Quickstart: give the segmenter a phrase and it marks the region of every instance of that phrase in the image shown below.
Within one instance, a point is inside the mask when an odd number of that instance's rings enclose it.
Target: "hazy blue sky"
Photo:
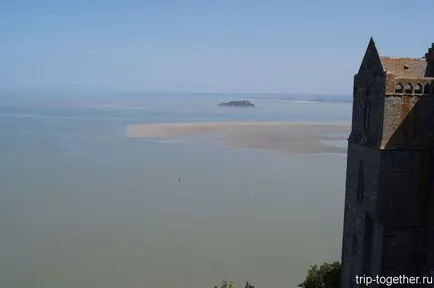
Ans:
[[[351,94],[352,79],[357,70],[370,36],[374,38],[382,55],[420,57],[434,41],[434,0],[369,0],[357,1],[343,0],[263,1],[215,0],[132,1],[126,0],[0,0],[0,90],[76,90],[127,92],[287,92]]]

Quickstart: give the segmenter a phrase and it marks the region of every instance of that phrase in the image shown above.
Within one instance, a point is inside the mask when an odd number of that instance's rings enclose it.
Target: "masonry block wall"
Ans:
[[[348,147],[342,256],[341,287],[354,287],[355,275],[425,275],[434,269],[434,184],[434,152],[434,72],[432,68],[434,64],[433,45],[424,58],[380,57],[375,44],[371,38],[358,72],[354,78],[352,130],[348,140]]]

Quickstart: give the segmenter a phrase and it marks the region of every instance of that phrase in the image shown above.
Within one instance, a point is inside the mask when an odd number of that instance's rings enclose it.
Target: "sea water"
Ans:
[[[128,138],[124,136],[125,125],[136,123],[242,121],[347,122],[351,120],[351,102],[298,102],[275,96],[264,97],[225,95],[184,95],[46,96],[34,95],[13,99],[4,94],[0,106],[0,287],[64,288],[173,287],[211,287],[223,280],[231,280],[240,286],[247,280],[259,287],[294,287],[303,280],[310,265],[340,259],[346,157],[338,154],[314,154],[300,155],[281,152],[232,149],[192,140],[165,142],[157,140]],[[220,102],[239,99],[251,99],[258,107],[250,109],[229,109],[215,106]]]

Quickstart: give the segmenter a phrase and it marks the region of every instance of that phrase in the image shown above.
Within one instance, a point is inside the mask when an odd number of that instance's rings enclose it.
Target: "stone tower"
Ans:
[[[434,200],[433,194],[434,158],[432,153],[434,133],[434,43],[423,58],[380,57],[374,42],[371,38],[359,70],[354,79],[352,127],[348,142],[348,148],[342,256],[341,288],[354,287],[355,276],[370,275],[393,276],[404,274],[411,276],[424,275],[434,269]]]

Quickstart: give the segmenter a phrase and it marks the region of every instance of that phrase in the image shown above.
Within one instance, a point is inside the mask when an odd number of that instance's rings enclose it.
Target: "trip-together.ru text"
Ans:
[[[355,275],[355,281],[356,285],[364,286],[368,286],[372,284],[391,286],[398,285],[428,285],[433,284],[433,276],[408,276],[404,275],[394,276],[379,276],[381,275],[373,276],[361,276]]]

